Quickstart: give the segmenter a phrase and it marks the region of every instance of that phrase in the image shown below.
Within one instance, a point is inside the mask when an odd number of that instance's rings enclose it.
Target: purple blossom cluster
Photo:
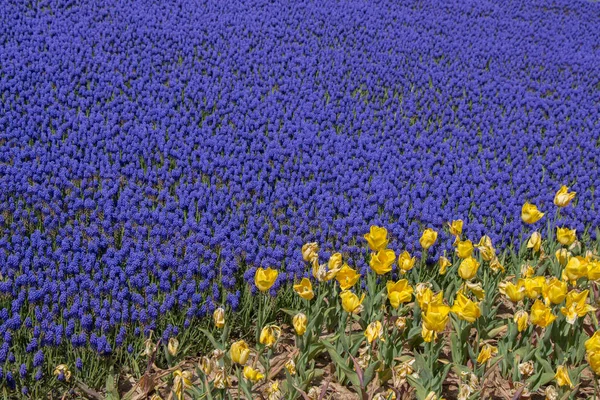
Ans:
[[[161,314],[184,313],[182,326],[167,325],[163,337],[174,336],[222,303],[237,309],[244,280],[250,280],[258,266],[284,270],[274,288],[306,272],[300,249],[303,243],[316,240],[325,252],[341,251],[352,266],[365,267],[363,235],[372,223],[386,227],[397,250],[419,251],[418,238],[426,226],[440,231],[440,241],[429,254],[433,259],[451,248],[452,239],[442,229],[446,222],[462,217],[466,236],[475,240],[487,233],[498,248],[507,247],[531,229],[520,222],[520,206],[528,200],[548,214],[533,229],[540,229],[554,214],[553,195],[563,183],[578,193],[576,203],[563,210],[562,223],[580,232],[600,225],[600,197],[595,194],[600,175],[600,3],[585,1],[360,1],[138,1],[104,0],[91,2],[46,0],[36,2],[8,0],[0,13],[0,358],[4,380],[31,375],[39,379],[46,349],[66,345],[107,355],[122,347],[132,351],[130,338],[148,334],[161,324]],[[22,349],[13,340],[13,332],[26,332],[29,343]],[[13,354],[31,354],[20,365]]]

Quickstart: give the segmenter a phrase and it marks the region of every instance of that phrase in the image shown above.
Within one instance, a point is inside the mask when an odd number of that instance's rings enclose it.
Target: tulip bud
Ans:
[[[521,332],[527,329],[528,324],[529,316],[527,312],[523,310],[518,310],[515,314],[513,318],[514,321],[517,325],[518,331]]]
[[[308,321],[306,315],[303,313],[299,313],[294,316],[292,321],[295,331],[298,336],[303,336],[306,331]]]
[[[216,327],[220,329],[224,327],[225,321],[225,311],[221,306],[214,311],[213,316],[214,322]]]

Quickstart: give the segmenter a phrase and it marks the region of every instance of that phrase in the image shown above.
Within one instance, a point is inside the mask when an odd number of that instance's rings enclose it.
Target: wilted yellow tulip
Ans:
[[[382,250],[386,248],[388,243],[387,233],[388,233],[386,228],[377,226],[371,226],[368,234],[364,235],[365,240],[366,239],[371,250],[375,252]]]
[[[173,385],[172,389],[176,396],[177,396],[178,400],[183,400],[184,396],[185,389],[190,388],[191,386],[192,373],[189,371],[185,371],[177,370],[173,372]]]
[[[480,264],[474,257],[469,257],[461,261],[458,272],[460,277],[465,280],[469,280],[475,277],[477,273]]]
[[[71,376],[71,372],[66,364],[61,364],[57,366],[56,366],[52,374],[58,377],[62,375],[63,379],[67,382],[69,381]]]
[[[521,266],[521,276],[525,278],[529,278],[534,276],[535,274],[535,269],[530,265],[526,263]]]
[[[558,191],[555,195],[554,200],[554,204],[559,207],[565,207],[570,204],[571,201],[575,198],[576,194],[576,192],[568,192],[568,187],[564,185],[563,185]]]
[[[569,324],[574,324],[578,317],[584,317],[588,312],[595,311],[596,308],[586,303],[587,298],[590,290],[585,290],[581,292],[575,290],[571,290],[566,297],[566,306],[561,308],[561,312],[566,318],[566,319]]]
[[[493,246],[492,241],[490,237],[485,234],[480,240],[477,246],[478,250],[479,250],[483,260],[489,262],[493,260],[496,256],[495,249]]]
[[[161,396],[157,394],[153,394],[150,398],[150,400],[163,400]]]
[[[544,213],[540,212],[536,206],[527,202],[523,205],[521,215],[523,222],[530,224],[536,223],[538,221],[543,217]]]
[[[226,374],[226,372],[224,368],[219,368],[217,369],[216,369],[214,378],[213,383],[214,383],[214,387],[218,389],[224,389],[230,386],[231,386],[231,381],[230,377]]]
[[[231,345],[230,352],[230,356],[233,362],[242,365],[246,363],[250,354],[250,350],[248,345],[244,340],[240,340],[235,342]]]
[[[289,359],[285,364],[284,366],[290,375],[293,376],[297,373],[295,363],[293,359]]]
[[[465,284],[466,288],[479,300],[483,299],[485,295],[485,291],[481,285],[480,283],[472,283],[467,281]]]
[[[523,300],[526,294],[525,291],[524,279],[519,279],[516,285],[511,281],[502,282],[499,286],[500,293],[504,294],[508,299],[514,303],[516,303]]]
[[[243,370],[243,374],[246,379],[252,382],[257,382],[265,378],[265,375],[260,372],[259,370],[255,369],[250,366],[245,366]]]
[[[423,326],[429,330],[434,332],[439,333],[443,332],[449,320],[450,307],[444,304],[438,303],[437,302],[428,304],[426,312],[422,313]]]
[[[390,281],[386,283],[387,292],[390,303],[394,308],[398,308],[401,303],[406,303],[411,301],[412,297],[413,289],[405,278],[396,282]]]
[[[254,280],[256,286],[259,290],[264,292],[268,290],[272,287],[276,280],[278,275],[278,271],[273,269],[269,267],[268,269],[258,268],[256,271]]]
[[[537,276],[533,277],[524,279],[524,284],[525,292],[526,296],[532,300],[538,298],[542,293],[543,288],[546,282],[544,276]]]
[[[470,240],[466,240],[464,241],[459,241],[457,244],[456,248],[456,252],[459,258],[464,259],[472,256],[474,250],[474,246]]]
[[[214,360],[206,356],[203,356],[200,360],[198,367],[206,376],[210,375],[216,365]]]
[[[462,234],[463,226],[463,220],[458,219],[460,220],[455,220],[451,222],[453,223],[448,223],[450,233],[455,236],[459,236]]]
[[[215,310],[213,314],[213,319],[216,327],[220,329],[224,327],[225,321],[225,310],[221,307],[220,307],[216,309]]]
[[[544,303],[538,299],[531,307],[530,318],[531,323],[538,326],[544,328],[551,324],[556,318],[552,313],[550,308],[544,305]]]
[[[495,273],[502,272],[504,272],[505,269],[504,268],[501,264],[498,258],[499,257],[494,257],[490,262],[490,266],[491,270]]]
[[[572,229],[561,227],[557,227],[557,241],[563,245],[568,246],[572,244],[576,239],[576,229]]]
[[[455,314],[459,319],[464,320],[471,323],[481,316],[481,311],[478,304],[466,297],[463,293],[459,291],[452,307],[451,308],[451,312]]]
[[[537,232],[533,232],[527,244],[527,248],[531,248],[535,252],[539,252],[541,247],[542,238],[540,233],[536,231]]]
[[[571,258],[571,254],[567,249],[561,248],[555,252],[555,256],[560,265],[562,266],[566,265],[570,258]]]
[[[279,338],[281,334],[281,328],[275,325],[266,325],[262,330],[260,336],[259,342],[267,347],[272,347],[276,343]]]
[[[396,258],[394,251],[390,249],[383,249],[376,253],[372,253],[370,261],[370,265],[371,269],[379,275],[381,275],[391,271],[392,269],[392,265]]]
[[[394,325],[398,330],[398,331],[402,332],[406,327],[406,317],[398,317],[395,321]]]
[[[587,352],[599,352],[600,350],[600,330],[597,330],[590,338],[586,340],[584,344]]]
[[[543,296],[546,302],[554,304],[559,304],[563,302],[567,294],[567,283],[556,278],[557,277],[553,277],[546,281],[542,290]]]
[[[276,382],[272,382],[270,386],[266,389],[266,393],[268,394],[267,400],[281,400],[283,397],[281,390],[279,386],[279,381],[274,381]]]
[[[318,255],[319,247],[317,243],[315,242],[310,242],[312,243],[307,243],[302,246],[302,254],[304,261],[312,263],[315,259],[318,260]]]
[[[497,347],[488,344],[484,344],[481,349],[479,354],[477,358],[477,363],[479,364],[483,364],[496,355],[498,351]]]
[[[555,387],[556,386],[550,385],[545,388],[544,393],[545,397],[544,400],[558,400],[559,396],[559,395]]]
[[[306,315],[303,313],[297,313],[293,318],[292,323],[293,321],[293,326],[297,335],[299,336],[303,336],[306,331],[308,321]]]
[[[347,312],[357,314],[362,310],[362,303],[365,297],[364,292],[359,300],[357,295],[349,291],[344,290],[340,295],[342,302],[343,309]]]
[[[588,267],[587,269],[588,263],[582,256],[571,257],[567,263],[563,271],[563,279],[571,281],[575,281],[580,278],[587,277]]]
[[[432,246],[434,245],[437,240],[438,233],[434,230],[430,228],[427,228],[423,233],[419,241],[420,244],[423,249],[427,250]]]
[[[357,283],[361,276],[358,272],[347,265],[345,263],[336,276],[336,280],[337,280],[342,290],[346,290],[352,287]]]
[[[171,337],[173,338],[169,338],[167,349],[170,355],[172,356],[176,356],[178,349],[179,345],[179,341],[175,338]]]
[[[445,257],[444,256],[440,256],[438,261],[439,267],[439,274],[441,275],[445,275],[446,272],[448,267],[452,265],[450,261]]]
[[[374,321],[369,324],[366,329],[364,333],[365,337],[366,337],[369,344],[370,344],[375,340],[378,338],[381,338],[383,342],[383,327],[380,321]]]
[[[563,365],[561,365],[557,367],[557,371],[555,375],[555,378],[559,386],[568,386],[572,389],[574,387],[569,376],[567,368]]]
[[[416,257],[411,257],[408,251],[404,251],[399,255],[398,260],[398,265],[402,273],[405,273],[411,270],[414,266],[416,262]]]
[[[523,310],[518,310],[515,314],[513,318],[514,322],[517,324],[518,331],[521,332],[527,329],[529,318],[529,316],[527,312]]]
[[[310,300],[314,298],[314,294],[312,286],[312,284],[308,278],[303,278],[299,284],[297,284],[293,285],[293,288],[296,293],[302,298],[306,300]]]

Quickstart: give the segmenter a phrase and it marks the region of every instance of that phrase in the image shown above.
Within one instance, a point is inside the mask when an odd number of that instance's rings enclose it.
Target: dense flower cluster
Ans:
[[[0,366],[10,386],[18,375],[41,379],[47,350],[66,345],[108,355],[121,348],[134,352],[130,337],[142,337],[159,328],[165,341],[221,306],[239,308],[243,281],[253,284],[258,267],[279,271],[270,290],[273,295],[282,283],[306,276],[305,263],[312,254],[297,251],[307,241],[318,242],[325,257],[337,250],[357,275],[368,269],[362,236],[372,224],[386,227],[399,259],[395,259],[373,231],[371,267],[381,273],[413,268],[410,255],[426,250],[429,263],[445,260],[443,252],[453,253],[453,233],[443,229],[448,221],[463,219],[465,239],[486,236],[501,249],[553,220],[555,207],[561,205],[561,223],[579,234],[600,224],[600,199],[594,192],[600,177],[600,119],[597,67],[600,63],[600,5],[592,2],[494,2],[352,1],[348,2],[184,1],[137,2],[114,0],[79,2],[56,0],[33,2],[10,0],[2,8],[0,67]],[[353,271],[316,265],[317,272],[357,282]],[[476,259],[466,257],[460,274],[477,273]],[[158,317],[176,311],[186,316],[175,325]],[[466,254],[472,251],[473,242],[458,246]],[[28,342],[22,346],[14,340],[17,334]],[[59,369],[57,375],[68,381],[70,375]],[[536,210],[521,210],[527,200]],[[530,227],[518,215],[527,212]],[[553,197],[564,183],[569,188]],[[560,232],[566,242],[570,231]]]

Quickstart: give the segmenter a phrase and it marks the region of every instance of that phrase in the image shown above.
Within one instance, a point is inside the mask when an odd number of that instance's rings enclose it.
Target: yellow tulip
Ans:
[[[599,261],[591,260],[593,261],[588,261],[587,268],[587,275],[588,279],[592,281],[596,281],[600,280],[600,263]]]
[[[568,187],[564,185],[558,190],[558,191],[555,195],[554,200],[554,204],[559,207],[565,207],[569,205],[571,201],[575,198],[576,194],[576,192],[568,192]]]
[[[174,379],[173,380],[173,385],[172,389],[176,396],[177,396],[178,400],[183,400],[184,396],[185,389],[190,388],[191,384],[192,373],[189,371],[185,371],[177,370],[173,372]]]
[[[586,353],[586,357],[589,364],[592,369],[596,375],[600,375],[600,351],[593,351],[595,352],[590,352]]]
[[[586,340],[584,344],[587,352],[599,352],[600,350],[600,329],[593,334],[593,336]]]
[[[426,312],[422,313],[423,326],[429,330],[434,332],[439,333],[443,332],[449,320],[450,307],[444,304],[438,303],[437,302],[428,304]]]
[[[172,356],[176,356],[178,349],[179,345],[179,341],[175,338],[171,337],[173,338],[169,338],[167,349],[170,355]]]
[[[264,292],[268,290],[272,287],[276,280],[278,275],[278,271],[273,269],[269,267],[268,269],[258,268],[256,271],[254,280],[256,286],[259,290]]]
[[[303,313],[297,313],[293,318],[292,323],[293,321],[293,326],[297,335],[299,336],[303,336],[306,331],[308,322],[306,315]]]
[[[266,325],[262,330],[260,335],[259,342],[267,347],[272,347],[276,343],[279,338],[281,334],[281,328],[275,325]]]
[[[309,262],[313,262],[316,258],[318,261],[318,255],[319,247],[317,243],[315,242],[310,242],[312,243],[307,243],[302,246],[302,254],[304,261]]]
[[[248,344],[243,340],[235,342],[231,345],[230,352],[230,356],[233,362],[242,365],[246,363],[250,354],[250,350]]]
[[[415,290],[416,298],[420,308],[424,310],[431,300],[434,295],[433,291],[431,289],[431,283],[427,282],[428,283],[417,283]]]
[[[213,314],[213,319],[216,327],[220,329],[224,327],[225,321],[225,310],[221,307],[220,307],[216,309],[215,310]]]
[[[538,326],[544,328],[551,324],[556,318],[552,313],[550,308],[544,305],[544,303],[538,299],[531,307],[530,318],[531,323]]]
[[[451,308],[451,312],[455,314],[459,319],[464,320],[471,323],[481,316],[481,311],[478,304],[466,297],[463,293],[459,291],[452,307]]]
[[[458,272],[460,277],[465,280],[469,280],[475,277],[477,273],[480,264],[474,257],[469,257],[461,261]]]
[[[561,312],[566,318],[566,319],[569,324],[574,324],[578,317],[584,317],[588,312],[595,311],[596,308],[586,303],[587,298],[590,290],[585,290],[581,292],[575,290],[571,290],[566,297],[566,306],[561,308]]]
[[[537,277],[526,278],[524,281],[525,293],[527,297],[533,300],[537,298],[542,294],[542,290],[545,284],[545,278],[542,276],[535,276]]]
[[[572,229],[561,227],[557,227],[557,241],[563,245],[568,246],[572,244],[576,239],[576,229]]]
[[[361,276],[358,272],[347,265],[345,263],[344,265],[337,274],[336,278],[342,290],[346,290],[352,287],[357,283]]]
[[[540,251],[542,239],[540,233],[536,231],[537,232],[533,232],[527,244],[527,248],[531,248],[536,253]]]
[[[349,313],[358,314],[362,309],[362,303],[365,297],[364,292],[359,300],[357,295],[349,291],[344,290],[340,295],[342,301],[342,305],[344,310]]]
[[[405,273],[411,270],[414,266],[416,262],[416,257],[411,257],[408,251],[404,251],[399,255],[398,260],[398,265],[402,273]]]
[[[382,250],[386,248],[388,243],[387,233],[388,233],[386,228],[377,226],[371,226],[368,234],[364,235],[365,240],[366,239],[371,250],[375,252]]]
[[[463,241],[459,241],[457,244],[456,252],[459,258],[464,259],[471,257],[474,250],[474,246],[470,240],[467,240]]]
[[[544,216],[544,213],[540,212],[536,206],[527,202],[523,205],[521,215],[523,222],[530,224],[536,223],[538,221]]]
[[[369,324],[366,329],[364,333],[364,334],[367,339],[368,343],[370,344],[375,340],[378,338],[381,338],[383,342],[382,334],[383,336],[383,327],[380,321],[374,321]]]
[[[555,378],[559,386],[568,386],[572,389],[574,386],[571,381],[568,372],[567,368],[563,365],[561,365],[557,367],[557,371],[555,375]]]
[[[343,263],[342,261],[342,257],[341,253],[334,253],[330,258],[328,262],[328,268],[330,271],[333,270],[337,270],[341,269]]]
[[[243,374],[246,379],[252,382],[257,382],[265,378],[265,375],[260,372],[260,371],[255,369],[250,366],[245,366],[243,370]]]
[[[409,283],[405,278],[394,283],[393,281],[388,281],[386,284],[388,298],[392,307],[397,308],[399,307],[400,303],[405,303],[410,302],[412,298],[413,290]]]
[[[437,333],[434,331],[429,329],[424,325],[426,324],[422,324],[422,328],[421,335],[424,341],[428,343],[433,341],[437,336]]]
[[[560,265],[562,266],[566,265],[570,258],[571,258],[571,254],[567,249],[561,248],[555,252],[555,256]]]
[[[299,284],[297,284],[293,285],[293,288],[296,293],[302,298],[306,300],[310,300],[314,298],[314,294],[311,282],[308,278],[303,278]]]
[[[497,347],[488,344],[484,344],[486,345],[483,345],[477,358],[477,363],[480,364],[484,364],[490,359],[496,355],[498,351]]]
[[[434,245],[437,239],[438,233],[434,230],[430,228],[427,228],[423,233],[419,241],[420,244],[423,249],[427,250],[432,246]]]
[[[484,235],[480,240],[477,246],[478,250],[479,250],[483,260],[489,262],[493,260],[496,256],[495,251],[495,247],[494,249],[490,236]]]
[[[567,263],[563,271],[563,278],[566,278],[566,280],[575,281],[580,278],[587,277],[588,268],[588,263],[581,255],[576,257],[571,257]]]
[[[58,377],[62,374],[62,377],[63,375],[65,381],[68,382],[69,381],[71,376],[71,372],[66,364],[61,364],[57,366],[56,366],[52,374]]]
[[[523,300],[526,294],[525,289],[524,280],[520,278],[516,284],[509,281],[501,283],[499,286],[500,293],[504,294],[511,302],[516,303]]]
[[[543,296],[546,302],[554,304],[559,304],[563,302],[567,294],[567,283],[556,278],[557,277],[553,277],[546,281],[544,285],[542,290]]]
[[[445,275],[447,268],[452,265],[450,261],[445,257],[440,255],[438,263],[439,265],[439,274],[441,275]]]
[[[521,332],[527,329],[529,318],[529,316],[527,312],[523,310],[518,310],[515,314],[513,318],[514,322],[517,324],[518,331]]]
[[[450,233],[455,236],[459,236],[462,234],[463,226],[463,220],[457,219],[459,220],[455,220],[448,224]]]
[[[370,264],[371,269],[379,275],[381,275],[391,271],[392,269],[392,265],[396,258],[394,251],[390,249],[383,249],[378,252],[371,255]]]

